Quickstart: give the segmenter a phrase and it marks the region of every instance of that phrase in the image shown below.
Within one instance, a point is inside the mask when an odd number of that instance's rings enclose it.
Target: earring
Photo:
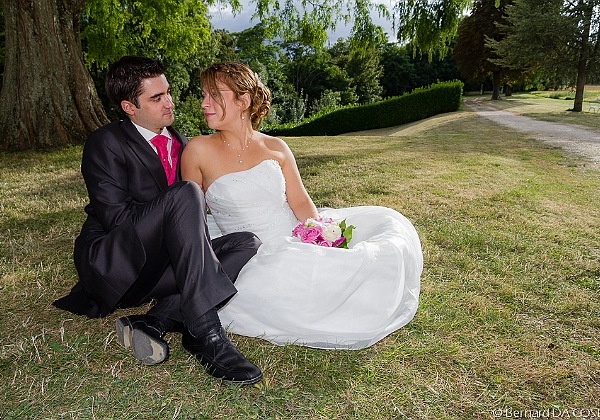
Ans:
[[[241,119],[244,120],[245,118],[246,117],[242,115]]]

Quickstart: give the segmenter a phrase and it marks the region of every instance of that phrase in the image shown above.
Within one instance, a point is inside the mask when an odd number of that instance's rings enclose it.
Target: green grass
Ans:
[[[77,278],[71,259],[72,244],[84,219],[85,188],[79,172],[81,147],[58,151],[0,154],[0,419],[232,419],[391,419],[471,419],[494,418],[492,410],[588,409],[598,407],[600,367],[600,173],[542,143],[490,123],[469,112],[459,112],[457,118],[437,117],[409,135],[312,137],[286,139],[296,154],[306,186],[318,206],[384,205],[399,210],[413,222],[421,238],[425,263],[419,309],[413,322],[368,349],[357,351],[323,351],[294,346],[277,347],[259,339],[231,336],[242,352],[263,369],[265,380],[253,387],[230,387],[213,382],[181,349],[178,334],[168,334],[172,354],[167,362],[151,367],[141,365],[117,343],[113,327],[116,317],[135,312],[121,310],[105,319],[90,320],[54,309],[49,303],[66,293]]]

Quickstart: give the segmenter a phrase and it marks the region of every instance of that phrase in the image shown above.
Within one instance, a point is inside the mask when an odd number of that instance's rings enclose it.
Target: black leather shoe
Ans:
[[[118,318],[116,321],[116,331],[119,342],[126,348],[132,348],[135,357],[144,364],[151,365],[163,362],[168,356],[168,344],[162,339],[167,331],[167,327],[163,321],[158,317],[151,315],[134,315]]]
[[[201,337],[197,338],[193,336],[186,330],[182,334],[182,344],[185,350],[194,355],[205,368],[210,375],[225,382],[243,385],[253,384],[262,380],[262,374],[259,368],[244,357],[229,340],[224,329],[220,326],[211,329]]]

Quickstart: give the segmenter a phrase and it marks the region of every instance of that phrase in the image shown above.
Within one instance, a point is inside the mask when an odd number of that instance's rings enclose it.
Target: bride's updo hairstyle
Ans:
[[[247,92],[251,99],[249,109],[252,127],[256,130],[259,128],[262,121],[269,113],[271,96],[270,90],[263,84],[257,74],[251,70],[248,66],[238,62],[227,62],[214,64],[200,73],[200,81],[203,89],[211,93],[216,93],[216,100],[223,110],[224,116],[226,111],[223,99],[217,88],[217,82],[224,83],[235,94],[237,100]]]

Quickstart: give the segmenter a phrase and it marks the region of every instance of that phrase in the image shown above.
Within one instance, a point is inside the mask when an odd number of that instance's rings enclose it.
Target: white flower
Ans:
[[[342,232],[339,226],[335,224],[330,224],[328,225],[323,227],[323,231],[322,235],[324,239],[332,242],[340,238]]]

